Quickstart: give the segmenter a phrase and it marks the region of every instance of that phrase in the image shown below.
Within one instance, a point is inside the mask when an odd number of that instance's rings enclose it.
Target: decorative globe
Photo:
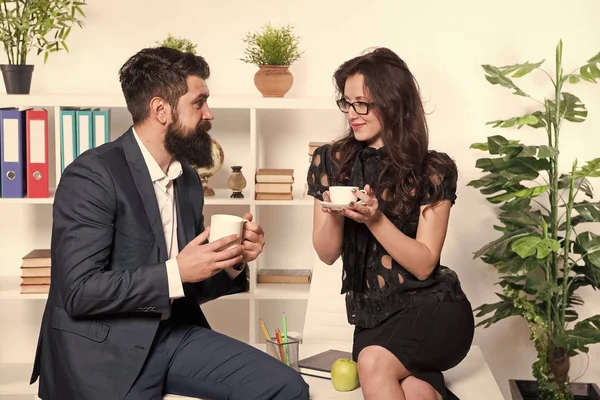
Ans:
[[[222,146],[214,139],[212,139],[212,154],[214,165],[210,168],[195,168],[197,172],[201,179],[202,183],[204,187],[204,192],[205,196],[214,196],[214,190],[207,186],[208,179],[218,173],[221,169],[223,165],[224,161],[224,152]]]

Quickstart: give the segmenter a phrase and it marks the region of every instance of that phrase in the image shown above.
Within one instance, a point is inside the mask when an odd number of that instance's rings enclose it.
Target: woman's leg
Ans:
[[[400,382],[400,386],[404,392],[405,398],[407,400],[442,400],[442,396],[428,383],[415,377],[412,375],[407,377]]]
[[[410,374],[397,357],[383,347],[373,345],[364,348],[360,352],[357,360],[360,385],[365,400],[377,399],[378,400],[405,400],[406,398],[399,382]]]

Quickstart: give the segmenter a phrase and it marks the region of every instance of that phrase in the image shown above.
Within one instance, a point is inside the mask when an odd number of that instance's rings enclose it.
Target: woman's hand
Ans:
[[[334,210],[334,209],[328,207],[322,206],[321,208],[323,212],[324,212],[333,216],[341,216],[340,211],[339,209]],[[323,197],[323,201],[331,204],[331,200],[329,191],[324,191],[322,195]]]
[[[357,190],[354,194],[362,201],[358,202],[351,202],[348,207],[342,208],[340,211],[341,214],[358,222],[368,225],[378,220],[381,215],[378,205],[378,201],[368,184],[364,186],[365,193]]]

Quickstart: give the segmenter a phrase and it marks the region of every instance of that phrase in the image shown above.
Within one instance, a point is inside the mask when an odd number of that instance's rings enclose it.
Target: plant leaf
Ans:
[[[600,177],[600,158],[596,158],[588,162],[578,170],[574,174],[575,177]]]
[[[600,236],[588,231],[578,234],[576,240],[577,244],[583,251],[582,256],[592,265],[597,268],[600,268]]]
[[[579,77],[589,82],[596,83],[596,79],[600,79],[600,52],[594,56],[587,61],[587,63],[580,68],[580,73]]]
[[[506,299],[505,296],[497,294],[502,300],[493,304],[483,304],[472,311],[477,312],[476,317],[480,317],[490,313],[495,312],[492,316],[476,324],[476,327],[483,326],[486,328],[495,323],[505,318],[512,316],[522,316],[523,310],[515,307],[510,300]]]
[[[508,140],[502,136],[498,135],[496,135],[488,137],[488,145],[489,153],[492,154],[499,154],[499,149],[509,144]]]
[[[592,203],[585,201],[577,203],[573,204],[573,209],[579,213],[579,215],[583,217],[586,222],[600,222],[600,203]]]
[[[559,150],[554,147],[545,145],[541,145],[543,146],[537,146],[538,148],[538,152],[537,157],[540,158],[551,158],[555,156],[559,155]]]
[[[561,245],[557,241],[550,238],[545,238],[537,236],[527,236],[514,241],[511,247],[517,254],[523,258],[534,256],[538,259],[546,258],[550,252],[557,252]]]
[[[513,192],[508,192],[504,194],[488,198],[489,201],[493,203],[498,203],[504,201],[510,200],[514,198],[533,198],[538,196],[544,193],[549,190],[549,185],[541,185],[530,188],[523,189]]]
[[[558,343],[570,350],[583,351],[581,352],[587,353],[589,349],[586,347],[592,344],[600,343],[600,315],[596,315],[576,323],[573,329],[565,331],[565,336],[559,336]]]
[[[588,198],[593,198],[593,188],[590,181],[584,177],[579,176],[574,179],[574,188],[583,192]],[[562,174],[559,178],[558,185],[558,189],[561,190],[567,189],[570,187],[571,175],[569,174]]]
[[[500,120],[490,121],[485,124],[488,125],[492,125],[493,128],[499,127],[503,128],[507,128],[516,126],[518,130],[519,129],[526,125],[534,127],[540,127],[540,121],[536,115],[532,114],[525,114],[525,115],[517,117],[510,118],[506,120]]]
[[[515,198],[505,203],[501,206],[500,207],[501,210],[508,211],[518,211],[528,207],[531,203],[531,199],[527,198]]]
[[[488,145],[489,144],[480,142],[481,143],[473,143],[469,148],[476,149],[484,151],[488,151]]]
[[[579,123],[585,121],[587,115],[587,111],[585,106],[578,97],[570,93],[566,92],[562,92],[562,99],[560,112],[563,114],[565,119],[571,122]]]
[[[482,67],[486,73],[485,77],[487,81],[494,85],[498,84],[499,85],[513,90],[513,94],[521,96],[530,97],[528,94],[523,91],[509,78],[505,72],[503,72],[498,68],[488,64],[484,64]],[[511,68],[509,66],[502,68]]]
[[[540,226],[542,223],[542,215],[540,211],[521,210],[516,212],[506,211],[499,214],[499,219],[506,224],[508,222],[521,227],[530,226]]]
[[[504,243],[509,242],[520,237],[526,236],[530,234],[530,231],[527,229],[518,230],[504,234],[503,236],[487,244],[474,253],[473,259],[480,257],[491,249],[495,248],[500,245]]]
[[[588,264],[582,266],[578,265],[572,268],[572,272],[576,273],[578,276],[574,277],[571,286],[574,290],[579,287],[588,285],[595,289],[600,289],[600,269]]]

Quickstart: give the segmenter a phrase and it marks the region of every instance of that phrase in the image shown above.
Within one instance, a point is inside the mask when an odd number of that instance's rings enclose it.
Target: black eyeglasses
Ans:
[[[340,110],[345,113],[349,112],[350,107],[352,107],[356,113],[360,115],[364,115],[368,114],[371,109],[376,106],[375,103],[371,102],[358,101],[351,103],[346,100],[344,98],[337,100],[337,104]]]

